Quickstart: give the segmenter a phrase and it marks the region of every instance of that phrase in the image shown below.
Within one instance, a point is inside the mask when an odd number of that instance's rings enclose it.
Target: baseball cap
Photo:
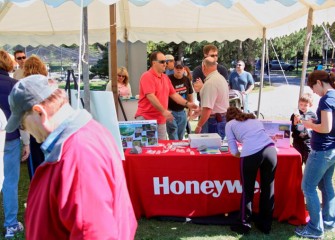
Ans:
[[[10,93],[8,99],[10,107],[11,112],[11,116],[9,117],[6,129],[7,132],[12,132],[16,130],[19,126],[21,122],[23,116],[26,111],[30,110],[33,106],[42,102],[52,94],[54,90],[49,85],[47,77],[42,75],[32,75],[22,79],[16,83]]]
[[[174,57],[172,55],[168,54],[166,55],[165,56],[167,61],[174,61]]]
[[[175,67],[179,66],[184,67],[184,65],[182,61],[176,61],[174,67]]]

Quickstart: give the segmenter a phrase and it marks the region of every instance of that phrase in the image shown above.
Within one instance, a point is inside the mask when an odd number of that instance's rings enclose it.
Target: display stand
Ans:
[[[65,90],[68,94],[69,102],[71,105],[71,94],[70,90],[71,86],[70,88],[71,84],[70,86],[71,80],[71,75],[74,83],[74,89],[78,89],[78,85],[76,77],[75,77],[73,69],[68,69],[67,72],[67,77],[66,81]],[[82,104],[83,108],[84,106],[84,102],[82,98],[80,98],[80,100]]]
[[[122,103],[121,98],[122,97],[118,96],[118,101],[120,105],[121,110],[125,121],[128,121],[124,108]]]

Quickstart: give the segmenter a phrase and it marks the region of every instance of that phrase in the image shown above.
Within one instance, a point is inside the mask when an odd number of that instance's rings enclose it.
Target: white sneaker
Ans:
[[[10,238],[14,237],[14,236],[17,232],[21,232],[25,229],[24,228],[21,222],[17,222],[19,223],[15,226],[10,227],[6,227],[6,231],[5,238]]]

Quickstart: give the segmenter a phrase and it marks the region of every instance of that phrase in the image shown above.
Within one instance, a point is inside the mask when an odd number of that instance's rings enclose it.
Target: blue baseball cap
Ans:
[[[49,97],[53,93],[54,89],[49,86],[48,78],[43,75],[32,75],[18,81],[14,86],[8,98],[9,103],[11,112],[6,128],[5,128],[7,132],[12,132],[19,128],[23,116],[25,112],[30,110],[35,105],[40,103]]]

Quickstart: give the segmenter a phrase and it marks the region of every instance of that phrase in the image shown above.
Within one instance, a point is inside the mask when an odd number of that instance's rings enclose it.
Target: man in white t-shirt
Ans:
[[[217,71],[217,64],[216,60],[212,57],[208,57],[203,60],[202,65],[202,71],[206,77],[203,86],[200,91],[201,105],[201,117],[199,121],[195,130],[195,133],[200,133],[204,124],[208,121],[208,133],[218,133],[223,140],[225,136],[225,131],[226,117],[225,119],[226,112],[229,106],[229,89],[228,84],[224,77]]]

